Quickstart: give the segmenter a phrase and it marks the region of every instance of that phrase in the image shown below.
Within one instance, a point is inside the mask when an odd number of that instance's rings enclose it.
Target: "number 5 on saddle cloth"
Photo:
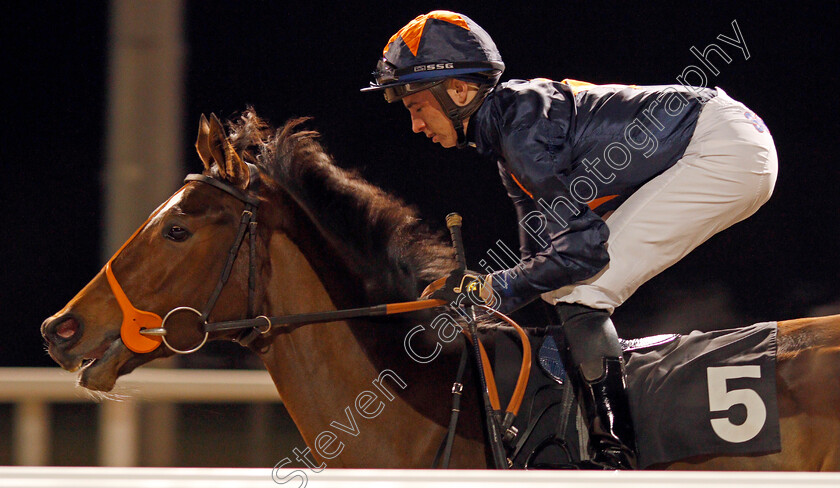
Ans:
[[[624,341],[630,407],[636,431],[639,469],[702,455],[742,455],[778,452],[781,448],[775,377],[777,323],[771,322],[735,329],[675,335],[653,347],[637,341]],[[586,452],[586,433],[567,384],[557,345],[545,329],[529,331],[533,350],[540,352],[534,355],[532,371],[541,371],[531,375],[522,409],[515,425],[521,434],[512,456],[514,467],[556,467],[577,462]],[[516,367],[506,367],[507,363],[518,361],[521,356],[517,339],[502,329],[494,338],[496,377],[500,395],[509,395],[515,382]]]

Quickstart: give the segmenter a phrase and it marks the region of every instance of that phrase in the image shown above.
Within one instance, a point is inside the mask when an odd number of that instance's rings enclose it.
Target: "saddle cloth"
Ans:
[[[776,322],[767,322],[741,328],[707,332],[696,331],[682,336],[658,336],[649,340],[624,343],[630,406],[636,432],[639,467],[644,468],[702,455],[742,455],[778,452],[781,448],[775,383]],[[586,458],[586,432],[578,408],[562,393],[569,386],[557,346],[551,336],[542,329],[543,336],[530,330],[534,362],[525,398],[515,425],[522,436],[527,432],[529,437],[515,454],[514,467],[533,467],[541,463],[561,464]],[[512,367],[521,357],[521,348],[511,335],[501,332],[494,337],[497,385],[504,402],[513,391],[518,366]]]

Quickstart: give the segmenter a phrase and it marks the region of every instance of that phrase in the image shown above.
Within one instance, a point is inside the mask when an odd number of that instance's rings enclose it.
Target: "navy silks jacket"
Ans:
[[[682,156],[692,136],[702,105],[716,95],[716,89],[676,86],[593,85],[573,80],[558,82],[545,79],[511,80],[496,87],[469,121],[468,136],[480,154],[497,160],[502,181],[516,208],[519,224],[521,262],[516,267],[493,272],[494,289],[503,297],[500,312],[511,312],[543,293],[590,278],[606,266],[609,260],[606,247],[609,231],[601,216],[616,208],[637,189],[676,163]]]

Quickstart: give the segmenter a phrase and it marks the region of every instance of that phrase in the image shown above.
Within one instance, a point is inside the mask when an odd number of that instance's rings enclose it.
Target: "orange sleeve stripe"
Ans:
[[[389,51],[391,44],[401,37],[408,48],[411,50],[412,54],[416,56],[427,19],[436,19],[445,21],[469,30],[469,27],[464,19],[459,15],[453,12],[441,10],[437,10],[417,17],[407,24],[391,37],[383,50],[383,55]]]
[[[510,175],[514,181],[519,187],[521,189],[533,200],[534,199],[533,194],[526,189],[520,182],[513,173],[510,173]]]
[[[587,204],[591,210],[594,210],[601,205],[619,196],[620,195],[610,195],[594,199],[587,203]],[[509,173],[513,180],[525,194],[527,194],[533,201],[534,197],[533,194],[526,189],[512,172]]]
[[[611,195],[607,196],[594,199],[587,203],[587,204],[591,210],[594,210],[601,205],[619,196],[620,195]]]

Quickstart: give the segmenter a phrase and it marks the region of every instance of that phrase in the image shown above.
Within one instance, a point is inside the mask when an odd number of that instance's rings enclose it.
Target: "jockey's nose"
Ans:
[[[425,125],[422,119],[412,114],[411,116],[412,130],[415,133],[419,133],[424,131]]]

